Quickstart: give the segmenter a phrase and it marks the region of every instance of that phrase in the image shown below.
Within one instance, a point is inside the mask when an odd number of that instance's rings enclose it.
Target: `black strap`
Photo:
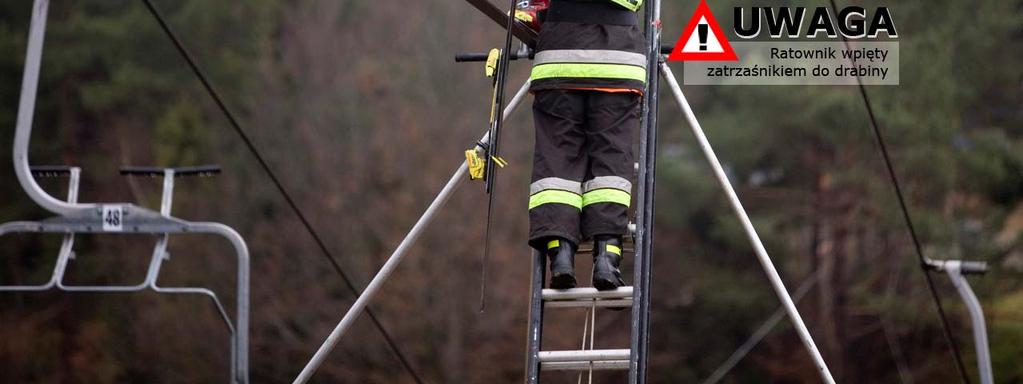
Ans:
[[[607,0],[597,1],[575,0],[553,0],[547,12],[545,22],[573,22],[577,23],[633,26],[638,24],[636,12],[627,10]]]

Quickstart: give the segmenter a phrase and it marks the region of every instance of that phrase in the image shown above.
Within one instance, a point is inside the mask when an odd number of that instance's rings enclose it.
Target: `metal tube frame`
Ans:
[[[248,249],[242,237],[231,228],[219,223],[205,222],[185,222],[175,219],[173,224],[169,224],[164,230],[141,229],[134,234],[160,234],[166,236],[172,233],[183,234],[209,234],[218,235],[226,239],[234,246],[239,262],[237,289],[238,293],[236,314],[237,324],[232,326],[224,308],[214,292],[204,288],[182,287],[162,287],[158,285],[157,278],[161,264],[165,257],[166,237],[159,239],[147,272],[146,282],[132,286],[71,286],[63,283],[64,272],[73,252],[70,247],[71,241],[64,240],[52,280],[40,287],[28,286],[8,286],[0,287],[0,291],[28,292],[48,290],[53,288],[68,292],[107,293],[125,293],[142,291],[148,288],[155,292],[169,294],[196,294],[209,297],[224,320],[231,335],[232,352],[231,367],[233,382],[248,383],[248,374],[247,365],[249,290],[249,266]],[[98,230],[86,231],[77,223],[68,223],[61,220],[48,219],[40,222],[10,222],[0,225],[0,237],[12,233],[62,233],[69,237],[76,233],[111,234]]]
[[[985,320],[981,304],[965,277],[966,274],[983,274],[987,272],[987,263],[956,260],[945,260],[941,261],[927,260],[924,262],[928,268],[946,273],[952,282],[965,305],[970,315],[977,359],[977,368],[981,384],[993,384],[993,371]]]
[[[65,215],[81,211],[96,206],[92,204],[83,204],[66,202],[53,197],[42,189],[31,174],[29,163],[29,147],[36,100],[46,26],[49,0],[34,0],[33,11],[30,25],[22,87],[16,123],[16,130],[13,153],[13,158],[17,179],[29,197],[43,208],[56,214]]]
[[[62,201],[45,192],[34,179],[29,164],[29,145],[36,101],[49,0],[34,0],[13,149],[13,163],[18,181],[28,196],[41,207],[58,215],[38,222],[23,221],[0,224],[0,237],[9,233],[59,233],[65,235],[53,274],[49,282],[40,286],[0,286],[0,290],[27,292],[56,288],[65,291],[110,293],[139,291],[148,287],[156,292],[168,294],[196,294],[210,297],[227,324],[231,335],[231,382],[248,383],[249,274],[250,270],[248,248],[243,238],[233,229],[223,224],[210,222],[190,222],[170,216],[170,193],[173,188],[172,171],[165,174],[164,194],[160,213],[127,203],[107,204],[77,203],[77,190],[80,169],[71,168],[71,185],[68,201]],[[236,325],[232,326],[226,312],[214,293],[208,289],[188,287],[160,287],[157,282],[160,266],[167,256],[166,249],[169,234],[216,234],[231,243],[238,258],[237,276]],[[162,235],[155,248],[144,283],[133,286],[69,286],[62,283],[68,261],[73,257],[73,240],[76,233],[101,234],[153,234]],[[113,221],[104,221],[104,213],[114,214]]]

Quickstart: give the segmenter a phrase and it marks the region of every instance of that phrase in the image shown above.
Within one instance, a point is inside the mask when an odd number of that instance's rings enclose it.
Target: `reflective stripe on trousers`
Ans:
[[[581,209],[583,205],[583,198],[581,194],[582,187],[582,183],[555,177],[549,177],[533,182],[530,187],[529,209],[531,210],[542,205],[549,204],[562,204],[571,206],[577,209]]]
[[[593,204],[604,203],[613,203],[623,205],[627,207],[631,205],[631,197],[632,183],[628,180],[622,177],[616,176],[600,176],[583,183],[582,207],[586,207]]]

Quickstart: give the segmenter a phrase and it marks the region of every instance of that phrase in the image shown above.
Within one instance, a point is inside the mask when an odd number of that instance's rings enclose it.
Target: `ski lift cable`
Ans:
[[[322,254],[329,262],[335,271],[342,279],[349,290],[357,297],[362,294],[361,290],[355,286],[351,278],[347,275],[304,214],[245,132],[236,118],[226,105],[205,74],[198,66],[183,44],[170,27],[162,15],[150,0],[142,0],[165,34],[169,38],[232,127],[259,164],[263,171],[271,180],[290,208],[298,218],[307,232],[313,239]],[[423,384],[423,380],[397,345],[393,338],[374,313],[367,308],[366,313],[408,373],[413,377],[416,383]]]
[[[856,78],[861,97],[864,102],[876,142],[880,151],[891,183],[897,198],[903,218],[913,243],[915,252],[926,279],[929,290],[942,324],[944,337],[950,348],[963,383],[967,384],[971,383],[964,364],[959,347],[952,334],[950,324],[928,267],[908,206],[886,144],[867,92],[861,78],[857,74]],[[837,14],[838,10],[835,0],[829,0],[833,11]],[[848,49],[849,41],[843,35],[842,39]]]

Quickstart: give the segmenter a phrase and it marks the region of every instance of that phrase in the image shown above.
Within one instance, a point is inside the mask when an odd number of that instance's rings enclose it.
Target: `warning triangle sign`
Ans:
[[[684,30],[668,60],[673,61],[739,61],[737,56],[712,13],[705,0],[701,0],[695,13]]]

